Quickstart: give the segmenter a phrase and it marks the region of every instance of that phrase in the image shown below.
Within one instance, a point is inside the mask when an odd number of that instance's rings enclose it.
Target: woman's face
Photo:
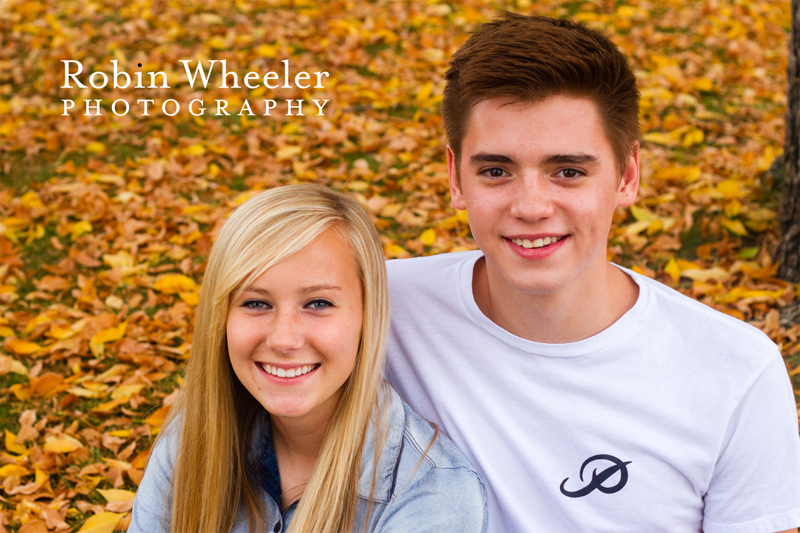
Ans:
[[[324,425],[330,419],[339,400],[343,384],[353,370],[359,345],[362,323],[362,289],[355,261],[351,254],[349,245],[334,230],[327,230],[308,246],[269,269],[230,303],[227,321],[227,341],[230,360],[235,374],[250,393],[274,418]]]

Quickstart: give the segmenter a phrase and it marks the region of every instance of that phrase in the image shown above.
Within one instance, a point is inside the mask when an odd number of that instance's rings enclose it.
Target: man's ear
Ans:
[[[446,148],[448,175],[451,198],[451,203],[457,210],[465,210],[466,208],[460,183],[455,156],[455,154],[448,143]]]
[[[626,207],[631,205],[635,202],[638,190],[640,176],[639,161],[639,143],[637,140],[632,148],[630,155],[619,182],[616,198],[616,207]]]

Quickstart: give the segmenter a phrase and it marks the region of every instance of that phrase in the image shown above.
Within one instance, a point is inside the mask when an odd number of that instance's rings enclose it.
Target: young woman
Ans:
[[[383,380],[384,342],[389,322],[387,286],[382,248],[372,221],[358,203],[322,187],[297,184],[260,193],[237,209],[221,229],[209,257],[198,307],[191,353],[180,398],[155,444],[135,501],[129,533],[161,531],[174,533],[231,532],[349,533],[354,532],[483,532],[486,527],[486,495],[477,474],[450,441],[412,411]]]

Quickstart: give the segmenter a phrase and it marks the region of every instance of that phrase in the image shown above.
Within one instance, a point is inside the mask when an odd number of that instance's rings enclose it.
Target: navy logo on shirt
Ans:
[[[564,488],[569,478],[565,478],[560,486],[561,493],[568,497],[577,498],[585,496],[597,489],[606,494],[615,493],[619,491],[627,484],[628,476],[627,465],[633,461],[624,462],[613,456],[605,454],[600,454],[588,458],[582,465],[580,471],[580,480],[584,481],[583,476],[585,468],[591,463],[597,461],[611,462],[613,464],[598,473],[597,467],[593,470],[591,480],[586,486],[574,491],[569,491]],[[614,485],[609,487],[604,485],[607,480],[619,471],[620,473],[620,480]]]

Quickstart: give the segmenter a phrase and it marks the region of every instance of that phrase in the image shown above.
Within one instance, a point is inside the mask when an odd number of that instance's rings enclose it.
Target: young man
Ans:
[[[468,211],[471,230],[480,251],[388,262],[392,302],[392,327],[389,345],[388,379],[419,413],[438,424],[460,447],[482,474],[489,496],[489,532],[777,532],[800,525],[800,441],[791,385],[778,348],[759,330],[711,309],[659,283],[607,262],[606,245],[614,208],[634,203],[639,182],[638,91],[627,60],[606,37],[571,22],[507,14],[504,19],[482,26],[453,57],[441,108],[448,139],[447,157],[453,206]]]

